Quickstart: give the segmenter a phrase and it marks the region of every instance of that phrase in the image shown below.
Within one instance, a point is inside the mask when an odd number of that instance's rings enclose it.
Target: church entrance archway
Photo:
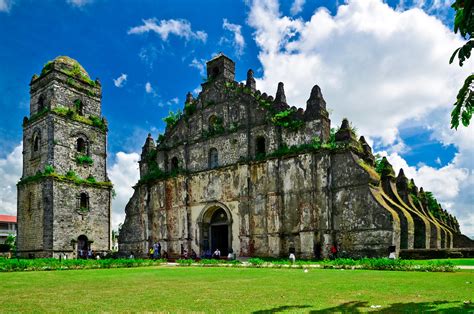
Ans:
[[[89,242],[87,236],[83,235],[80,235],[77,240],[77,254],[78,258],[86,258],[89,250]]]
[[[232,249],[232,242],[231,221],[230,212],[221,206],[216,205],[207,209],[202,217],[202,235],[201,248],[202,252],[208,255],[213,253],[217,248],[221,252],[221,256],[226,256]]]

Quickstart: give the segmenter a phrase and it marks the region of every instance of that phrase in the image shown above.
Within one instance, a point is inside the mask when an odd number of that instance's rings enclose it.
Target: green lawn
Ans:
[[[88,270],[51,271],[0,273],[0,312],[57,312],[114,311],[225,312],[264,313],[268,311],[305,312],[315,313],[350,312],[377,310],[383,313],[418,312],[441,310],[464,313],[474,309],[465,307],[463,301],[474,300],[474,272],[463,272],[445,273],[310,269],[306,273],[301,269],[226,268],[210,267],[176,267],[160,266],[154,267]],[[376,310],[370,307],[380,305]]]

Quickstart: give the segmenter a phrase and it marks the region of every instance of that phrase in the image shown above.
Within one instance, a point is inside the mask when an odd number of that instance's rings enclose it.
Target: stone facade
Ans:
[[[56,257],[61,254],[76,257],[79,251],[85,252],[90,249],[96,252],[107,252],[110,248],[110,236],[111,200],[112,186],[106,172],[106,145],[107,129],[105,119],[101,118],[101,88],[99,80],[91,81],[87,73],[76,61],[66,57],[60,57],[46,64],[40,76],[33,76],[30,86],[30,117],[25,117],[23,123],[23,174],[18,186],[18,251],[21,256],[48,257]]]
[[[140,179],[126,208],[126,218],[119,237],[119,250],[125,254],[145,255],[152,243],[160,242],[164,251],[172,256],[180,255],[184,249],[200,254],[218,248],[225,254],[232,250],[239,256],[286,256],[293,251],[300,257],[328,256],[330,247],[335,244],[341,254],[349,256],[388,256],[389,248],[394,250],[420,248],[451,248],[461,235],[455,218],[446,214],[445,218],[436,218],[427,208],[427,196],[403,175],[403,171],[396,177],[385,159],[385,171],[381,175],[374,170],[374,156],[364,138],[356,139],[346,119],[336,134],[331,135],[329,118],[320,88],[316,85],[312,90],[305,110],[289,106],[286,102],[283,83],[279,83],[275,98],[256,90],[252,69],[248,72],[246,85],[234,81],[235,63],[226,56],[220,55],[207,63],[208,78],[196,100],[188,93],[183,114],[177,120],[170,118],[164,136],[160,136],[157,144],[149,135],[143,147],[140,164]]]

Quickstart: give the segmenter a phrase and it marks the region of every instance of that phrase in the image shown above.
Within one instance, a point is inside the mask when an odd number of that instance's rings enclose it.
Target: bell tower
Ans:
[[[85,70],[77,61],[65,56],[60,56],[46,64],[39,75],[34,75],[30,84],[30,116],[23,119],[23,175],[18,185],[18,230],[17,243],[19,256],[28,257],[58,257],[63,254],[73,258],[86,254],[90,250],[97,252],[104,252],[110,249],[112,185],[107,175],[106,166],[106,152],[107,122],[101,115],[101,85],[98,80],[92,81]]]

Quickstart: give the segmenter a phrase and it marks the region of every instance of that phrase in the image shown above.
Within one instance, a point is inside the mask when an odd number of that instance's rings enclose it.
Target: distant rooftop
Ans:
[[[1,215],[0,213],[0,222],[6,222],[13,223],[17,223],[17,218],[16,216],[8,215]]]

